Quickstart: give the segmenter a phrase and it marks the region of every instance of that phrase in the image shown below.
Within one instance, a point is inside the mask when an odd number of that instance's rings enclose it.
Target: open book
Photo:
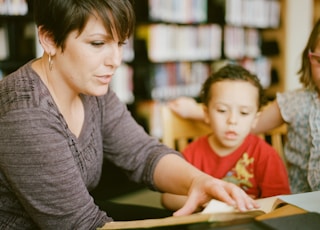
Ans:
[[[260,207],[256,209],[252,210],[258,215],[265,214],[270,212],[281,206],[286,204],[286,202],[280,198],[282,197],[280,196],[276,196],[272,197],[257,199],[256,201]],[[239,213],[240,211],[233,207],[228,205],[227,204],[223,202],[218,200],[212,199],[207,205],[203,211],[201,212],[205,214],[208,213]]]
[[[289,204],[293,205],[310,212],[316,212],[320,213],[320,191],[313,192],[298,194],[277,196],[255,200],[260,206],[260,208],[245,212],[241,212],[233,207],[228,205],[225,203],[214,199],[210,201],[202,212],[193,214],[186,216],[161,218],[159,219],[152,219],[129,221],[118,221],[105,224],[100,230],[111,229],[129,229],[148,228],[181,225],[200,223],[206,222],[215,223],[221,223],[234,222],[243,219],[252,219],[263,214],[269,213],[282,205]]]
[[[315,212],[320,213],[320,191],[314,191],[316,192],[311,192],[296,194],[286,195],[282,195],[265,198],[258,199],[255,201],[259,204],[260,208],[259,208],[254,211],[264,214],[268,213],[284,205],[289,204],[305,210],[309,212]],[[223,202],[213,199],[208,204],[202,213],[215,213],[219,212],[230,213],[230,212],[235,213],[239,211]]]

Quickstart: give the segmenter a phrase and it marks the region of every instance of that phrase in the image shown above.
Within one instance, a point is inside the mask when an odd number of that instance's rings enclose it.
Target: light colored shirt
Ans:
[[[277,94],[277,101],[279,105],[281,114],[283,118],[288,124],[288,131],[287,140],[285,146],[285,155],[289,165],[289,175],[291,190],[294,193],[306,192],[320,190],[320,102],[317,92],[309,90],[296,90]]]

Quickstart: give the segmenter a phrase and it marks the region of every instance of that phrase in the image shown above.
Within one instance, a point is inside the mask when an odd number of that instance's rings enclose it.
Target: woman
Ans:
[[[44,52],[42,57],[31,61],[4,79],[0,84],[0,124],[1,128],[0,141],[0,229],[94,229],[113,219],[96,205],[88,192],[96,186],[100,178],[103,156],[123,169],[134,182],[147,184],[151,189],[190,196],[183,208],[177,211],[174,215],[185,215],[191,213],[214,197],[236,206],[241,210],[246,210],[256,206],[255,202],[246,195],[244,191],[233,185],[208,176],[186,163],[178,153],[166,147],[147,135],[131,116],[109,87],[113,75],[121,62],[122,54],[122,46],[133,30],[134,22],[134,14],[129,0],[34,0],[35,20],[37,24],[39,39]]]

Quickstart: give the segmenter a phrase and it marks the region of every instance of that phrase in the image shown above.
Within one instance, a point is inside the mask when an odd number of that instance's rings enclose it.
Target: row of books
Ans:
[[[251,72],[255,74],[256,74],[260,81],[260,82],[264,89],[266,89],[271,86],[272,82],[271,72],[272,68],[272,64],[270,59],[262,56],[256,59],[245,58],[239,61],[238,63]]]
[[[279,26],[280,18],[280,0],[225,0],[225,20],[227,24],[261,28],[276,28]],[[151,21],[159,21],[173,23],[202,23],[208,21],[208,12],[210,13],[211,9],[208,9],[208,0],[149,0],[149,17]]]
[[[0,0],[0,15],[26,15],[28,12],[28,5],[26,0]]]
[[[256,58],[261,55],[261,51],[260,47],[261,41],[261,35],[258,29],[231,26],[227,25],[223,28],[224,32],[222,32],[221,26],[216,24],[208,24],[196,26],[188,26],[161,24],[154,24],[149,26],[148,27],[148,57],[153,62],[177,61],[216,60],[221,58],[222,44],[223,44],[224,56],[230,59],[240,59],[244,57]],[[222,36],[224,36],[224,44],[222,41]]]
[[[257,29],[240,27],[230,26],[228,25],[224,27],[224,54],[226,58],[233,59],[241,59],[245,57],[254,58],[258,58],[261,54],[261,50],[260,46],[261,42],[261,34]]]
[[[157,100],[167,100],[175,98],[181,96],[186,96],[197,97],[199,94],[201,86],[205,80],[208,76],[210,71],[210,65],[203,62],[175,62],[171,63],[157,64],[153,65],[152,78],[152,88],[151,93],[152,99]]]
[[[280,0],[226,0],[226,5],[225,20],[227,24],[242,26],[262,28],[275,28],[279,27],[280,19]]]
[[[257,75],[264,89],[267,88],[271,85],[271,61],[267,58],[262,56],[256,59],[246,58],[241,60],[233,61],[227,60],[223,60],[211,63],[199,62],[177,62],[158,64],[153,65],[153,71],[151,72],[152,80],[151,95],[153,100],[160,101],[167,101],[182,96],[198,97],[203,83],[212,71],[215,71],[227,63],[233,63],[240,64],[251,72]]]
[[[149,0],[149,16],[150,20],[154,21],[158,21],[178,23],[198,23],[207,21],[207,0]]]
[[[151,61],[155,62],[193,60],[206,60],[219,59],[221,56],[222,32],[221,26],[214,24],[209,24],[194,26],[189,25],[187,26],[162,24],[154,24],[148,26],[148,56]]]

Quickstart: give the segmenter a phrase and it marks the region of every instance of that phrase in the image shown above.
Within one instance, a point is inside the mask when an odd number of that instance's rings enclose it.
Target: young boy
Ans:
[[[265,104],[262,87],[257,76],[252,74],[242,67],[237,65],[227,65],[209,77],[204,84],[201,92],[201,96],[204,107],[205,122],[212,128],[212,134],[201,137],[189,145],[183,152],[184,158],[199,169],[217,178],[236,184],[243,189],[246,193],[254,198],[260,198],[283,194],[289,194],[290,191],[287,172],[284,164],[276,151],[262,139],[250,133],[251,129],[255,126],[259,113],[260,108]],[[169,194],[163,194],[162,198],[162,202],[165,207],[171,210],[177,210],[184,202],[186,197]]]

